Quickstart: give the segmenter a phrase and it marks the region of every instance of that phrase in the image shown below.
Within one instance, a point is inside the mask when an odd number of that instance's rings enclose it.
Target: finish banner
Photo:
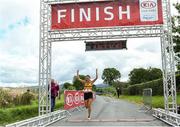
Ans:
[[[146,25],[150,25],[163,24],[162,7],[162,0],[119,0],[117,1],[103,1],[89,2],[73,3],[59,4],[55,4],[51,5],[52,12],[51,13],[51,30],[71,29],[76,28],[81,28],[106,27],[121,26],[125,26]]]
[[[66,110],[74,108],[80,106],[84,105],[84,93],[85,92],[81,91],[68,90],[64,91],[64,109]],[[93,100],[95,100],[95,95],[93,92]]]

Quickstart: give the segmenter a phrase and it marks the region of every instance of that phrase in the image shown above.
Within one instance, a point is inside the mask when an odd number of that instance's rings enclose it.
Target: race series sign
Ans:
[[[116,1],[103,1],[89,2],[73,3],[59,4],[55,4],[51,5],[52,12],[51,13],[51,30],[69,29],[78,28],[108,27],[119,26],[124,26],[145,25],[150,25],[163,24],[162,9],[162,0],[120,0]]]
[[[66,110],[75,108],[79,106],[83,106],[84,104],[84,92],[82,91],[69,90],[65,90],[64,93],[64,109]],[[93,100],[95,100],[96,96],[94,92],[93,95]]]
[[[80,91],[64,91],[64,100],[65,104],[64,102],[64,108],[65,110],[74,108],[79,106],[84,105],[84,93]]]

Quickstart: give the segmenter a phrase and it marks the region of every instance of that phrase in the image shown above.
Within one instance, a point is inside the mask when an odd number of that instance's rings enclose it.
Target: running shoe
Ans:
[[[88,117],[88,121],[89,120],[92,118]]]

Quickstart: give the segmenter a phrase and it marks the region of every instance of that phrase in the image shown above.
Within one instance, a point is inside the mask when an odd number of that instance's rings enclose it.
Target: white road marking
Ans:
[[[154,120],[156,119],[93,119],[89,120],[83,119],[85,120],[81,120],[73,119],[75,120],[71,119],[73,120],[68,120],[68,122],[150,122]]]

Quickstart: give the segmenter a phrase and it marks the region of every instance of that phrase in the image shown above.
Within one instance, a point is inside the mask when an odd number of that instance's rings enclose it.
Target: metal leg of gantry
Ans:
[[[51,76],[51,49],[52,45],[49,39],[48,38],[48,30],[50,25],[50,21],[49,17],[50,13],[50,5],[46,4],[47,0],[41,0],[40,5],[40,37],[39,54],[39,115],[41,115],[45,114],[50,113],[51,109],[51,94],[50,92],[51,88],[49,87]]]
[[[172,28],[171,14],[170,9],[170,1],[168,0],[163,0],[162,3],[163,7],[163,11],[164,25],[162,30],[161,43],[162,60],[163,76],[164,95],[164,105],[165,109],[154,109],[153,112],[153,116],[173,126],[179,126],[180,124],[180,117],[177,113],[176,87],[175,66],[175,54],[173,50]]]

